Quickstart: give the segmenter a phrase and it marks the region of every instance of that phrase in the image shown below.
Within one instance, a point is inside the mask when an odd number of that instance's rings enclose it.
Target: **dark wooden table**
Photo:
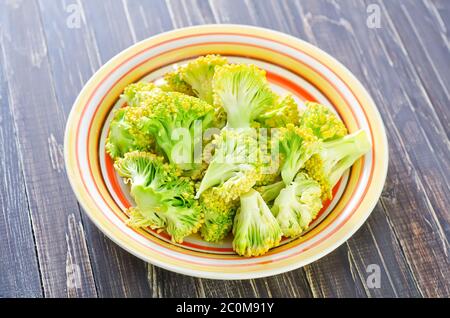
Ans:
[[[450,56],[449,52],[450,0],[407,0],[403,1],[353,0],[298,0],[184,0],[0,0],[0,297],[232,297],[450,297],[450,264],[449,260],[450,208]],[[147,264],[122,250],[96,229],[79,206],[66,177],[63,159],[63,136],[66,119],[75,98],[90,76],[111,57],[135,42],[161,32],[185,26],[206,23],[235,23],[256,25],[282,31],[306,40],[332,54],[349,68],[368,89],[379,108],[387,128],[390,150],[389,174],[382,197],[368,220],[354,236],[334,252],[314,263],[297,270],[270,278],[242,281],[214,281],[183,276]],[[373,275],[380,269],[379,282]]]

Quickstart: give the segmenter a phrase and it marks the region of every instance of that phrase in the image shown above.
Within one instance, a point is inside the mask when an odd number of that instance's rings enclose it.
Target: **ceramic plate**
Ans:
[[[176,30],[149,38],[127,49],[105,64],[87,83],[75,102],[67,123],[65,138],[65,157],[67,172],[74,191],[79,201],[90,218],[105,234],[122,247],[143,260],[172,271],[194,276],[217,279],[246,279],[274,275],[304,266],[331,252],[351,236],[365,221],[374,207],[381,193],[387,172],[388,158],[387,140],[382,120],[372,100],[360,82],[341,64],[329,55],[310,44],[294,37],[267,29],[236,25],[207,25]],[[324,207],[308,232],[300,238],[292,240],[283,240],[282,244],[261,257],[243,258],[233,253],[230,238],[219,244],[204,243],[198,236],[187,237],[182,244],[173,244],[167,234],[144,229],[140,230],[131,229],[124,224],[127,218],[126,209],[133,203],[126,188],[114,171],[111,160],[105,152],[104,143],[113,109],[121,106],[119,96],[128,84],[142,80],[156,81],[166,72],[198,56],[208,54],[222,54],[232,62],[253,63],[267,71],[267,77],[275,91],[281,94],[293,93],[301,108],[305,100],[316,101],[328,106],[340,116],[350,132],[365,129],[371,140],[373,150],[357,162],[335,187],[333,200],[325,203]]]

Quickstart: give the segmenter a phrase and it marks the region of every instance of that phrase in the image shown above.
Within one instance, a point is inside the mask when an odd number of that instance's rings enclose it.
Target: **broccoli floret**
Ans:
[[[260,174],[260,176],[254,185],[258,186],[262,186],[274,183],[281,180],[280,173],[281,173],[280,166],[280,158],[278,150],[278,139],[275,137],[272,138],[267,135],[268,130],[265,128],[257,128],[255,129],[258,134],[258,151],[259,161],[258,167]]]
[[[264,127],[273,128],[285,127],[287,124],[291,124],[298,125],[300,120],[299,115],[299,111],[298,106],[294,99],[291,95],[287,95],[278,103],[276,103],[274,107],[266,112],[260,115],[256,120],[261,123]]]
[[[265,185],[263,186],[255,187],[255,189],[259,192],[266,203],[269,203],[273,201],[277,198],[280,193],[280,191],[286,186],[284,182],[285,181],[279,181],[274,183]]]
[[[306,102],[305,104],[307,108],[302,112],[300,120],[300,126],[311,129],[314,135],[318,138],[325,141],[334,139],[342,137],[347,135],[347,130],[343,122],[339,119],[337,115],[332,112],[325,106],[317,103],[311,102]]]
[[[282,237],[282,233],[279,225],[269,208],[259,193],[253,189],[240,197],[240,201],[241,205],[236,214],[234,222],[233,231],[234,236],[233,243],[233,248],[238,255],[248,256],[258,256],[266,253],[269,249],[278,245]]]
[[[305,164],[304,169],[309,175],[319,182],[322,188],[323,198],[331,198],[333,188],[339,180],[345,171],[351,167],[355,161],[371,150],[371,145],[366,133],[364,130],[360,130],[352,134],[333,140],[322,142],[321,141],[318,153],[312,156]]]
[[[283,162],[281,168],[281,176],[286,185],[291,183],[296,175],[304,165],[311,157],[311,156],[317,152],[319,143],[316,137],[312,134],[311,130],[294,126],[293,124],[289,124],[285,127],[280,128],[280,152],[283,157]]]
[[[121,96],[127,104],[127,106],[114,111],[114,116],[111,122],[108,136],[106,142],[106,150],[110,156],[114,159],[121,157],[127,152],[136,150],[147,151],[153,148],[154,140],[150,134],[139,129],[137,121],[135,119],[137,113],[145,113],[141,108],[143,100],[147,98],[147,95],[152,94],[157,91],[159,91],[153,83],[138,82],[128,85]],[[135,115],[130,116],[130,112]]]
[[[227,202],[219,201],[212,188],[205,191],[200,198],[200,203],[204,216],[204,222],[200,230],[200,234],[205,241],[212,242],[218,242],[225,238],[226,236],[231,230],[233,224],[233,220],[238,206],[238,201]]]
[[[213,193],[220,199],[226,202],[230,202],[238,198],[242,194],[252,188],[259,177],[257,166],[257,153],[258,151],[256,139],[251,134],[234,130],[222,130],[221,134],[212,142],[216,145],[215,152],[211,160],[197,192],[196,198],[199,198],[202,193],[208,189],[213,187]]]
[[[125,88],[123,93],[121,96],[127,103],[128,106],[135,107],[140,106],[141,102],[141,97],[144,96],[152,91],[153,90],[158,88],[155,84],[146,82],[137,82],[139,83],[134,83],[129,85]]]
[[[146,134],[135,127],[133,123],[126,119],[127,111],[131,108],[127,107],[114,110],[114,115],[109,127],[109,131],[105,146],[107,152],[114,160],[122,156],[126,153],[135,150],[148,150],[151,148],[153,141],[150,135]]]
[[[160,86],[162,90],[169,92],[177,92],[185,94],[191,96],[195,96],[195,94],[191,86],[183,80],[182,81],[180,73],[179,68],[178,70],[171,72],[165,74],[164,79],[164,84]]]
[[[114,165],[117,172],[124,178],[126,183],[131,183],[131,194],[137,205],[130,210],[130,220],[128,224],[135,227],[145,226],[149,226],[154,229],[164,229],[171,235],[173,242],[182,242],[183,238],[198,231],[202,223],[203,215],[197,203],[193,198],[194,194],[194,187],[192,182],[187,178],[180,177],[180,170],[169,164],[164,163],[162,158],[150,153],[136,151],[127,153],[124,158],[118,159]]]
[[[160,218],[158,214],[153,211],[153,208],[145,208],[143,209],[135,207],[130,207],[128,210],[128,214],[129,218],[126,222],[127,225],[133,228],[140,228],[149,227],[155,230],[162,231],[165,225],[165,221],[161,218]]]
[[[276,172],[270,173],[264,172],[266,168],[267,169],[271,169],[269,168],[261,167],[260,171],[261,170],[258,180],[256,180],[255,186],[259,186],[257,187],[269,185],[278,182],[280,179],[280,172],[278,169]]]
[[[213,100],[212,82],[215,69],[216,66],[226,65],[227,61],[226,58],[216,55],[206,55],[198,58],[179,68],[175,71],[165,75],[165,82],[160,88],[166,91],[174,91],[197,97],[214,106],[215,106],[214,126],[221,129],[226,123],[226,114],[224,110],[221,106],[214,105]]]
[[[201,164],[200,151],[198,157],[194,157],[196,147],[201,146],[201,132],[205,129],[211,126],[214,114],[213,107],[200,99],[175,92],[154,91],[142,97],[141,107],[131,108],[129,116],[131,121],[136,122],[140,130],[153,136],[157,145],[164,153],[170,162],[185,170],[189,170],[198,169]]]
[[[265,71],[259,69],[253,65],[232,64],[216,67],[213,80],[214,104],[224,108],[227,114],[227,128],[250,128],[253,120],[266,111],[273,105],[276,99],[276,95],[271,90],[265,76]]]
[[[299,173],[291,184],[281,190],[277,198],[275,199],[272,211],[280,226],[284,236],[289,237],[294,237],[298,236],[307,228],[311,221],[315,218],[322,207],[321,190],[320,184],[303,173]]]
[[[227,64],[227,59],[218,55],[206,55],[198,58],[184,66],[179,69],[180,78],[192,87],[192,89],[196,96],[212,105],[213,103],[213,99],[212,82],[215,71],[216,66],[221,66]]]

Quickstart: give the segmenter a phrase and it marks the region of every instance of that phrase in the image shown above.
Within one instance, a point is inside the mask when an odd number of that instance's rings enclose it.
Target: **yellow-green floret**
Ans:
[[[136,150],[141,150],[145,151],[151,148],[153,141],[152,137],[148,134],[137,129],[134,122],[128,120],[126,115],[130,108],[131,107],[124,107],[114,111],[114,115],[110,124],[108,136],[106,140],[105,147],[107,152],[114,160],[123,156],[125,153]]]
[[[164,163],[164,159],[153,154],[145,152],[128,152],[124,157],[116,161],[114,165],[115,169],[125,180],[125,182],[131,184],[131,194],[137,205],[129,211],[130,217],[128,224],[133,227],[137,227],[148,226],[154,229],[164,229],[172,238],[173,242],[182,242],[185,237],[198,231],[203,221],[203,215],[197,203],[194,199],[194,185],[188,178],[180,177],[181,171],[172,165]]]
[[[204,222],[200,230],[200,234],[205,241],[212,242],[217,242],[224,239],[232,229],[233,221],[238,205],[238,200],[230,202],[221,201],[214,193],[213,188],[205,191],[200,198],[200,206],[204,215]]]
[[[305,102],[306,108],[307,109],[302,112],[300,122],[300,126],[311,129],[314,135],[318,138],[325,141],[334,139],[342,137],[347,134],[347,130],[343,122],[339,119],[340,118],[325,106],[317,103],[311,102]]]
[[[201,164],[202,131],[212,125],[214,110],[212,106],[205,102],[197,98],[176,92],[166,92],[159,90],[146,95],[142,97],[141,107],[133,108],[130,111],[130,120],[135,120],[141,131],[150,135],[154,138],[159,149],[161,149],[166,156],[169,162],[176,165],[184,170],[189,170],[198,169]]]
[[[362,129],[352,134],[343,137],[320,143],[318,153],[314,155],[305,163],[304,170],[321,185],[323,199],[331,198],[333,188],[347,169],[349,169],[354,163],[358,159],[363,155],[370,151],[371,145],[366,133]]]
[[[264,128],[259,128],[254,130],[256,131],[258,136],[258,150],[259,160],[258,165],[259,173],[259,177],[254,186],[262,186],[272,184],[276,182],[281,180],[281,158],[279,152],[279,142],[278,138],[273,135],[270,138],[268,135],[268,129]]]
[[[227,59],[218,55],[207,55],[195,59],[179,69],[180,76],[183,81],[189,84],[197,97],[213,105],[213,97],[212,82],[216,67],[227,64]]]
[[[322,207],[321,190],[320,184],[303,173],[299,173],[293,182],[280,191],[279,195],[275,200],[272,208],[272,212],[279,224],[284,236],[289,237],[295,237],[300,235],[303,231],[307,229],[311,221],[315,218]]]
[[[265,76],[265,71],[259,69],[253,65],[231,64],[216,67],[213,80],[214,104],[224,109],[227,114],[227,128],[250,128],[253,121],[260,115],[270,109],[276,100],[276,96],[271,90]]]
[[[275,128],[284,127],[288,124],[298,125],[300,121],[299,110],[298,106],[294,99],[292,95],[287,95],[279,102],[275,103],[274,107],[260,115],[257,119],[264,127],[271,128]]]
[[[279,135],[280,142],[279,146],[281,155],[283,156],[283,162],[281,168],[281,176],[286,185],[290,184],[292,182],[296,175],[304,165],[318,149],[318,140],[312,133],[310,129],[298,127],[292,124],[288,124],[285,128],[280,128],[280,137]]]
[[[233,249],[237,254],[249,257],[254,256],[258,256],[266,253],[271,248],[277,246],[280,242],[282,235],[280,226],[267,205],[259,193],[253,189],[240,197],[240,201],[241,205],[236,214],[234,222],[233,231],[234,236],[233,243]]]
[[[191,96],[195,96],[195,94],[191,86],[183,80],[181,78],[180,71],[178,70],[174,70],[176,71],[170,72],[165,74],[164,79],[164,84],[160,86],[162,90],[170,92],[169,91],[182,93]]]
[[[129,85],[125,88],[123,93],[121,96],[127,103],[127,105],[132,107],[136,107],[140,106],[141,102],[141,97],[144,96],[152,91],[158,87],[155,84],[147,82],[140,82],[136,83],[133,83]]]
[[[213,188],[213,194],[217,196],[217,200],[221,200],[225,202],[230,202],[238,199],[240,195],[246,192],[254,186],[259,177],[258,168],[258,144],[253,134],[244,131],[230,130],[224,129],[221,133],[213,142],[216,148],[213,156],[198,189],[196,198],[199,198],[202,193],[208,189]]]

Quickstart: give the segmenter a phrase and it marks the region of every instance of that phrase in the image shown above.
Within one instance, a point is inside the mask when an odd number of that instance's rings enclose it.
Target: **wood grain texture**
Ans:
[[[33,0],[23,2],[0,2],[0,23],[2,27],[1,40],[3,51],[3,65],[9,87],[9,107],[16,126],[17,140],[19,147],[19,159],[23,169],[24,178],[37,249],[44,293],[48,297],[61,297],[72,296],[85,297],[96,296],[96,290],[89,259],[85,257],[87,255],[85,238],[82,230],[69,232],[72,222],[80,221],[80,214],[76,200],[65,176],[62,149],[62,141],[66,117],[57,100],[48,61],[47,49],[37,5]],[[74,269],[77,275],[78,288],[73,289],[66,274],[67,269],[70,274]]]
[[[450,16],[440,13],[438,1],[417,1],[409,0],[401,2],[392,1],[383,3],[392,23],[396,30],[411,63],[411,66],[417,74],[416,79],[420,81],[419,86],[423,86],[423,92],[428,98],[433,107],[424,107],[422,117],[425,120],[430,117],[436,125],[437,134],[446,133],[447,141],[450,136],[450,108],[448,104],[450,97],[450,77],[446,74],[450,73],[449,31],[448,29]],[[445,135],[438,139],[445,141]],[[447,168],[450,163],[446,161]],[[448,151],[448,145],[444,149]]]
[[[70,14],[67,9],[71,2],[62,1],[42,0],[39,4],[46,38],[51,71],[54,77],[60,79],[55,84],[55,94],[65,114],[68,114],[77,95],[91,75],[105,62],[100,55],[93,31],[90,27],[89,20],[81,19],[79,27],[67,28],[67,19]],[[82,214],[82,224],[86,229],[87,249],[89,253],[88,257],[92,259],[92,268],[96,283],[98,296],[103,297],[149,297],[150,291],[146,278],[145,263],[139,260],[123,250],[104,236],[93,224],[86,215]],[[83,12],[83,7],[79,6],[80,12]]]
[[[3,159],[0,165],[0,234],[2,238],[0,245],[0,296],[63,297],[369,297],[450,297],[448,236],[450,231],[449,189],[450,163],[449,51],[450,3],[445,0],[407,0],[401,1],[357,0],[64,0],[0,1],[0,153]],[[311,42],[337,58],[359,78],[374,98],[386,125],[390,148],[390,162],[388,178],[380,201],[367,221],[355,235],[335,251],[304,268],[269,278],[243,281],[218,281],[193,278],[173,273],[140,261],[117,246],[96,229],[79,207],[65,176],[62,152],[63,131],[68,113],[76,96],[93,72],[113,56],[137,41],[171,29],[207,23],[236,23],[262,26],[288,33]],[[380,28],[370,28],[366,25],[368,4],[376,4],[381,11]],[[380,266],[381,288],[371,288],[367,283],[369,265]],[[68,27],[69,5],[82,12],[80,27]]]
[[[35,246],[28,206],[28,200],[18,152],[13,119],[9,108],[8,85],[5,75],[0,67],[0,177],[0,224],[1,239],[0,244],[0,298],[9,297],[42,297],[42,290]],[[4,65],[3,54],[0,54],[0,65]],[[3,52],[0,44],[0,52]]]

